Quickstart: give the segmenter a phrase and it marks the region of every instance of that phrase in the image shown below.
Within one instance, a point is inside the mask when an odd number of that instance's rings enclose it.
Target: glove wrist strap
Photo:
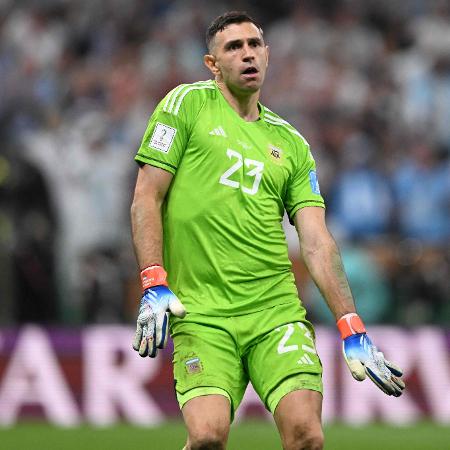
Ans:
[[[337,322],[337,327],[341,335],[342,339],[344,339],[354,334],[365,333],[366,331],[364,324],[359,316],[355,313],[348,313],[341,317]]]
[[[167,274],[163,267],[159,265],[153,265],[143,269],[140,273],[142,287],[144,291],[148,288],[161,285],[168,286],[166,279],[167,278]]]

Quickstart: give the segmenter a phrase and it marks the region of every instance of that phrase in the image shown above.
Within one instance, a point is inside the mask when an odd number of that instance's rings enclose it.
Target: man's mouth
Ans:
[[[256,67],[251,66],[249,67],[248,67],[240,73],[242,73],[244,75],[250,75],[258,73],[258,69],[257,71]]]

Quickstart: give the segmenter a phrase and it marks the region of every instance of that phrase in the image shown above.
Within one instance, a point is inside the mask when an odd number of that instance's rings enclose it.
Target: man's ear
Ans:
[[[216,60],[215,56],[210,54],[206,54],[205,56],[204,54],[204,63],[207,68],[211,71],[214,76],[217,76],[220,72],[216,64]]]
[[[266,45],[266,67],[268,66],[269,58],[270,51],[269,46]]]

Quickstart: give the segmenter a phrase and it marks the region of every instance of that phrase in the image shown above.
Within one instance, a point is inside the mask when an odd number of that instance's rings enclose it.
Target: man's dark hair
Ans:
[[[239,24],[247,22],[253,23],[262,33],[262,28],[260,24],[254,19],[244,11],[231,11],[223,14],[215,18],[210,25],[207,30],[206,35],[206,44],[209,50],[211,50],[211,42],[217,33],[224,30],[228,25],[233,24]]]

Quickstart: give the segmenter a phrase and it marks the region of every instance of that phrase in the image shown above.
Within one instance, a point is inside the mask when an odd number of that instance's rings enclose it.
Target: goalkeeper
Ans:
[[[207,30],[208,53],[203,60],[215,79],[176,87],[159,104],[151,117],[136,158],[140,165],[132,208],[133,239],[141,274],[143,292],[133,347],[142,356],[155,357],[166,343],[169,317],[174,347],[173,362],[176,394],[188,432],[187,449],[225,449],[229,428],[249,381],[275,419],[284,449],[321,449],[323,445],[321,421],[322,393],[322,367],[315,348],[314,331],[298,296],[281,221],[285,210],[297,230],[305,263],[336,319],[343,341],[344,356],[354,377],[360,381],[367,376],[387,395],[399,396],[404,388],[400,369],[386,360],[371,342],[355,307],[336,245],[325,224],[324,202],[320,193],[315,164],[308,143],[296,129],[259,102],[260,89],[264,81],[269,55],[261,27],[245,13],[231,12],[216,18]]]

